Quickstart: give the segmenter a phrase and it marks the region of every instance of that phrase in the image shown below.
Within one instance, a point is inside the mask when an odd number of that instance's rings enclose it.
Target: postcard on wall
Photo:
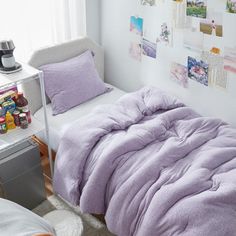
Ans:
[[[208,64],[208,84],[217,86],[218,87],[225,89],[227,88],[227,73],[224,69],[224,57],[219,54],[215,54],[211,52],[204,51],[201,56],[202,61],[203,61]]]
[[[225,49],[224,64],[224,69],[229,72],[234,73],[236,73],[236,48],[230,48],[226,47]]]
[[[227,72],[223,70],[221,70],[218,74],[218,75],[215,80],[215,86],[221,89],[226,90],[228,86],[228,83]]]
[[[234,13],[235,15],[236,11],[236,1],[234,0],[227,0],[227,4],[226,8],[228,13]]]
[[[171,79],[183,87],[186,88],[188,87],[188,68],[185,66],[175,62],[174,61],[171,65]]]
[[[184,1],[181,1],[173,0],[172,5],[172,17],[173,27],[176,28],[185,28],[186,26],[186,6]]]
[[[206,18],[207,14],[207,0],[187,0],[187,11],[186,9],[187,16],[197,17],[202,18]]]
[[[209,10],[207,19],[201,20],[200,25],[200,30],[202,33],[214,36],[222,37],[223,35],[223,17],[222,13],[212,12],[211,13]]]
[[[130,22],[130,31],[138,35],[142,36],[143,34],[143,18],[132,16],[131,15]]]
[[[135,42],[131,42],[130,45],[129,51],[130,57],[134,59],[134,60],[141,61],[142,54],[142,50],[141,43]]]
[[[156,58],[157,54],[157,44],[148,40],[145,38],[143,38],[142,41],[142,54],[152,58]]]
[[[204,62],[201,60],[198,61],[197,59],[190,57],[188,57],[188,77],[193,80],[202,84],[206,86],[208,86],[208,73],[209,65]]]
[[[183,43],[185,48],[195,51],[200,52],[203,50],[203,44],[204,40],[203,33],[199,32],[192,31],[186,30],[184,33],[184,43]]]
[[[165,22],[161,24],[160,29],[160,34],[158,38],[157,39],[157,43],[160,42],[167,46],[172,46],[172,39],[173,35],[171,34],[173,33],[172,30],[166,22]]]
[[[141,0],[141,5],[150,6],[155,6],[157,1],[158,0]]]

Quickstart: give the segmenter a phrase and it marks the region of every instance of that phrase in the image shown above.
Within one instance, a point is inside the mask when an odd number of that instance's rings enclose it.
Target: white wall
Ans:
[[[101,16],[100,18],[101,6],[100,0],[86,0],[86,19],[87,35],[92,39],[98,43],[100,43],[100,34],[101,30],[100,26],[101,26],[100,22]]]
[[[147,84],[154,85],[166,90],[179,97],[188,105],[192,107],[201,114],[205,116],[212,116],[221,118],[232,124],[236,127],[236,74],[229,74],[228,86],[228,90],[224,91],[213,87],[206,87],[194,81],[189,80],[189,89],[184,89],[169,79],[170,75],[170,63],[173,61],[186,64],[188,54],[194,56],[196,55],[192,52],[182,47],[182,43],[183,35],[182,31],[173,35],[176,40],[175,47],[171,48],[165,47],[158,47],[158,55],[156,60],[143,56],[141,63],[134,60],[129,56],[129,46],[134,37],[129,31],[130,16],[137,14],[144,18],[144,27],[149,30],[149,33],[157,28],[170,9],[163,10],[161,7],[144,7],[140,5],[141,0],[101,0],[101,40],[105,50],[105,75],[106,81],[111,83],[127,91],[133,91]],[[235,25],[236,19],[236,14],[225,14],[224,21],[224,30],[225,38],[236,40],[236,29]],[[221,8],[225,9],[225,0],[208,0],[208,3],[214,8]],[[167,2],[171,0],[164,0]]]

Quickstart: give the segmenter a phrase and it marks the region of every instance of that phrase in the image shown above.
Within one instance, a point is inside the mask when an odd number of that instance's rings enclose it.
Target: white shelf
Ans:
[[[5,134],[0,134],[0,150],[4,148],[7,148],[30,137],[39,132],[44,130],[45,129],[44,125],[33,117],[32,118],[32,122],[27,129],[22,129],[19,127],[18,127],[15,129],[9,131]]]
[[[21,83],[26,81],[26,80],[38,78],[39,70],[36,69],[26,64],[23,64],[22,62],[22,70],[18,72],[10,74],[0,74],[0,87],[4,87],[9,85],[13,83]]]

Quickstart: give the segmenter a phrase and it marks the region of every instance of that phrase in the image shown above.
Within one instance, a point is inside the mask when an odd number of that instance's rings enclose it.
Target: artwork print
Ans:
[[[163,23],[161,26],[160,40],[159,38],[157,41],[163,42],[167,45],[169,45],[171,42],[171,32],[169,28],[168,27],[167,23]]]
[[[141,0],[141,5],[151,6],[155,6],[156,5],[156,1],[158,0]]]
[[[225,49],[224,64],[224,69],[229,72],[234,73],[236,73],[236,48],[230,48],[226,47]]]
[[[131,16],[130,21],[130,31],[138,35],[142,36],[143,34],[143,19],[139,17]]]
[[[186,88],[188,87],[188,70],[186,66],[173,62],[171,65],[171,79],[183,87]]]
[[[202,18],[206,18],[207,14],[207,0],[187,0],[187,16],[197,17]]]
[[[226,9],[227,7],[227,12],[230,13],[236,13],[236,0],[227,0],[227,5]]]
[[[129,50],[129,53],[131,57],[132,58],[138,61],[141,61],[142,49],[141,43],[133,42],[131,42]]]
[[[157,52],[157,44],[150,41],[144,38],[142,40],[142,54],[152,58],[156,58]]]
[[[204,40],[203,33],[195,32],[186,30],[184,33],[184,47],[191,50],[199,52],[200,50],[200,53],[203,49],[203,44]]]
[[[201,19],[200,26],[200,30],[202,33],[214,36],[222,37],[223,35],[223,17],[221,13],[215,13],[215,12],[211,14],[209,12],[208,17],[209,18],[202,20]]]
[[[202,84],[206,86],[208,86],[208,73],[209,65],[202,61],[203,60],[198,61],[197,59],[190,57],[188,57],[188,77],[193,80]]]

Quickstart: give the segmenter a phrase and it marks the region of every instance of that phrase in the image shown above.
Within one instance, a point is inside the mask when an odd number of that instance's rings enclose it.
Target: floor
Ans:
[[[41,216],[42,216],[56,209],[61,210],[70,210],[74,212],[80,216],[82,220],[83,224],[84,230],[83,236],[115,236],[108,231],[106,226],[96,218],[88,214],[82,214],[79,208],[80,207],[72,207],[67,204],[59,198],[53,195],[52,194],[49,198],[36,208],[32,211]]]

